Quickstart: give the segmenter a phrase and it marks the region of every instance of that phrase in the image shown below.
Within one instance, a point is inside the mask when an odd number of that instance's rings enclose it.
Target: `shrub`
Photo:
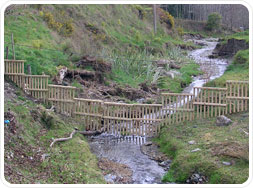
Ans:
[[[177,30],[178,34],[181,36],[185,35],[184,34],[184,29],[182,27],[178,27]]]
[[[55,122],[54,121],[54,117],[50,115],[45,111],[43,111],[41,115],[41,120],[43,124],[44,124],[47,129],[49,129],[53,128]]]
[[[208,30],[213,31],[215,29],[219,29],[220,27],[222,17],[219,13],[215,12],[213,13],[208,16],[208,18],[207,22],[206,27]]]
[[[160,8],[159,7],[159,11],[160,21],[161,23],[165,23],[170,26],[168,27],[171,29],[173,29],[175,25],[174,17],[168,12]]]
[[[143,20],[146,16],[147,12],[146,14],[146,11],[143,6],[139,5],[134,5],[134,8],[138,10],[138,15],[139,13],[138,17],[139,15],[139,19]]]
[[[41,40],[32,40],[32,45],[34,48],[39,49],[43,47],[43,41]]]
[[[71,19],[63,19],[62,22],[56,20],[51,12],[47,12],[43,13],[41,10],[40,14],[47,23],[49,28],[56,30],[59,34],[63,34],[62,35],[67,37],[71,36],[74,31],[73,20]],[[64,13],[61,13],[60,19],[61,18],[65,17],[63,16],[61,15]]]

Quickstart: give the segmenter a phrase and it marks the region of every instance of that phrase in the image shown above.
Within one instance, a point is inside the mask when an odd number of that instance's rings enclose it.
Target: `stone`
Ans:
[[[229,162],[223,161],[222,164],[228,166],[232,165],[231,164],[231,162]]]
[[[146,146],[151,146],[152,144],[152,142],[147,142],[143,144]]]
[[[197,148],[193,150],[190,152],[194,152],[201,151],[201,149],[199,148]]]
[[[188,144],[192,145],[196,143],[194,140],[190,140],[192,141],[188,141]]]
[[[139,98],[141,99],[136,99],[136,102],[142,104],[147,100],[144,98]]]
[[[114,183],[114,181],[115,181],[117,177],[116,176],[111,174],[108,174],[104,176],[105,181],[108,182]]]
[[[216,120],[216,126],[227,126],[231,124],[232,122],[232,120],[223,115],[219,116],[218,116]]]
[[[159,163],[158,162],[159,166],[167,168],[169,168],[172,161],[171,160],[168,160],[164,161]]]
[[[161,75],[163,76],[167,76],[173,79],[177,76],[180,76],[181,74],[181,73],[175,70],[165,71],[167,70],[161,70]]]

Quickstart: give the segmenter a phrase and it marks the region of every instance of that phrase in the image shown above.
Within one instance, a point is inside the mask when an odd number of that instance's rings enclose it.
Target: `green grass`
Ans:
[[[231,184],[239,184],[243,183],[248,179],[249,167],[248,136],[243,133],[242,129],[248,132],[249,129],[248,118],[245,114],[235,114],[227,116],[233,120],[233,124],[226,127],[219,127],[215,126],[215,122],[216,118],[212,118],[200,120],[196,120],[191,122],[184,122],[178,125],[168,125],[163,128],[159,137],[153,140],[160,146],[160,150],[172,159],[171,168],[163,178],[163,182],[171,182],[184,183],[195,172],[200,173],[208,177],[208,183],[215,184],[220,184],[224,183]],[[228,161],[232,162],[232,166],[226,166],[222,164],[222,161]],[[191,145],[187,143],[191,140],[195,140],[196,144]],[[190,152],[191,150],[198,148],[202,150],[197,152]]]
[[[224,74],[220,77],[214,80],[207,83],[206,86],[211,87],[225,87],[227,79],[228,80],[243,80],[241,81],[248,80],[249,78],[249,50],[241,50],[237,52],[233,59],[233,61],[227,68]]]
[[[62,52],[47,50],[41,50],[46,49],[61,50],[60,45],[56,43],[55,38],[52,36],[51,31],[43,22],[41,17],[36,14],[32,14],[33,9],[27,9],[23,11],[22,9],[18,9],[17,12],[21,11],[23,12],[23,16],[15,16],[13,15],[5,16],[4,28],[5,40],[5,47],[8,46],[9,48],[9,59],[12,59],[12,50],[10,42],[11,42],[11,32],[14,36],[15,47],[15,51],[16,59],[26,60],[25,67],[30,64],[32,69],[32,74],[42,74],[43,71],[46,74],[52,75],[56,75],[57,73],[56,67],[60,65],[71,67],[71,64],[68,60],[68,56]]]
[[[77,133],[71,140],[64,142],[56,142],[51,149],[49,146],[53,138],[68,137],[75,127],[78,127],[81,131],[83,128],[83,123],[68,117],[63,117],[53,113],[48,114],[44,116],[42,115],[45,110],[44,106],[36,104],[29,100],[22,94],[17,98],[13,98],[12,102],[6,102],[4,106],[6,112],[8,108],[16,114],[17,125],[17,134],[11,136],[11,142],[5,143],[5,152],[12,152],[21,151],[24,156],[34,156],[38,150],[50,155],[43,161],[29,162],[29,158],[25,157],[22,161],[22,163],[18,162],[20,158],[16,160],[17,154],[14,155],[14,159],[9,160],[5,159],[5,165],[7,165],[16,172],[18,172],[26,178],[22,178],[21,183],[28,183],[32,183],[33,180],[42,183],[54,184],[56,183],[60,184],[67,183],[72,184],[76,183],[83,184],[90,184],[105,183],[103,176],[97,165],[97,159],[95,155],[91,153],[88,143],[85,137]],[[45,117],[52,117],[53,119],[50,126],[46,125]],[[14,179],[11,179],[12,183],[20,183]],[[33,117],[37,115],[37,119]]]
[[[186,63],[188,64],[183,64],[179,72],[181,73],[181,76],[177,76],[173,79],[169,77],[161,77],[159,78],[157,83],[159,88],[162,89],[169,90],[169,91],[174,93],[178,93],[182,92],[185,87],[189,85],[192,81],[192,76],[195,76],[201,74],[201,71],[199,71],[199,65],[198,65],[194,63]]]
[[[40,74],[44,73],[53,76],[57,75],[57,66],[65,66],[69,68],[76,69],[71,61],[75,62],[84,55],[91,54],[113,57],[116,53],[118,57],[123,56],[125,57],[142,56],[141,59],[151,60],[155,58],[167,58],[169,53],[174,49],[176,45],[183,44],[190,46],[196,46],[192,43],[185,43],[173,29],[169,31],[166,25],[162,25],[159,21],[157,24],[157,34],[154,36],[153,29],[152,11],[148,5],[142,5],[146,12],[146,14],[143,20],[139,18],[136,6],[130,5],[42,5],[39,11],[37,6],[20,6],[15,9],[15,13],[10,14],[5,17],[4,29],[5,33],[5,47],[9,45],[9,58],[12,59],[11,40],[10,34],[14,33],[16,59],[22,59],[26,60],[25,67],[30,64],[32,69],[32,74]],[[53,29],[48,27],[42,16],[46,12],[50,12],[55,20],[60,20],[63,13],[65,19],[73,18],[74,32],[71,37],[65,37]],[[113,72],[113,79],[120,83],[126,80],[129,85],[136,87],[138,83],[146,80],[151,81],[152,79],[150,75],[143,76],[143,72],[137,72],[138,76],[131,73],[124,74],[125,69],[116,67]],[[98,33],[93,33],[83,26],[88,24],[92,28],[97,29]],[[63,52],[47,50],[42,49],[48,49],[59,50]],[[69,56],[71,52],[78,53],[70,57]],[[177,56],[181,57],[183,53],[178,53]],[[140,63],[139,66],[144,65],[148,63]],[[16,13],[23,14],[17,17]],[[143,51],[147,52],[143,57]],[[166,44],[170,46],[167,49]],[[31,46],[32,48],[26,47]]]
[[[224,39],[223,43],[226,43],[228,39],[235,38],[233,39],[244,40],[248,43],[249,43],[249,30],[244,30],[246,31],[238,32],[237,32],[231,35],[224,37]]]

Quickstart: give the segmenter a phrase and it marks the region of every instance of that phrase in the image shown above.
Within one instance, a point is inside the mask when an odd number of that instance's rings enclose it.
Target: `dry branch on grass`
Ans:
[[[76,129],[73,131],[72,132],[69,137],[63,138],[61,138],[53,139],[52,143],[50,145],[51,148],[54,144],[54,143],[59,142],[66,141],[72,139],[75,134],[78,133],[83,134],[81,135],[89,136],[101,134],[103,131],[80,131],[77,129]]]

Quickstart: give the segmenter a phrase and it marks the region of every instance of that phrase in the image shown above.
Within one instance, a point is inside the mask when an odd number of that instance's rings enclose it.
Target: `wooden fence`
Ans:
[[[110,134],[119,135],[156,136],[160,131],[161,125],[170,124],[176,124],[185,121],[190,121],[197,119],[212,117],[244,111],[248,111],[249,101],[249,81],[226,81],[226,88],[198,87],[194,87],[194,94],[181,93],[183,94],[173,93],[162,93],[162,104],[130,104],[110,102],[104,102],[100,100],[85,99],[81,98],[76,98],[75,87],[48,84],[49,75],[24,75],[24,61],[16,60],[5,60],[5,76],[9,78],[27,93],[35,98],[42,99],[46,102],[50,103],[56,107],[56,111],[65,115],[72,116],[82,121],[86,130],[102,130]]]
[[[165,123],[171,124],[178,123],[185,120],[190,121],[194,119],[194,110],[192,101],[194,100],[194,96],[193,94],[181,93],[183,94],[173,93],[163,93],[162,95],[163,113],[165,117]]]
[[[23,79],[22,83],[23,81],[22,87],[24,91],[28,94],[29,94],[35,98],[42,99],[43,99],[44,103],[46,101],[48,92],[48,80],[49,76],[47,75],[25,75],[21,78]]]
[[[249,102],[249,82],[247,81],[227,81],[226,84],[227,91],[226,96],[228,106],[227,107],[227,113],[233,113],[237,112],[246,111],[248,110]]]
[[[199,119],[209,117],[214,117],[222,115],[224,115],[226,111],[226,93],[227,89],[225,88],[221,88],[203,87],[194,87],[194,94],[195,100],[194,98],[193,104],[195,108],[196,114],[196,118]]]
[[[56,111],[59,113],[66,114],[64,115],[72,116],[75,102],[74,100],[76,87],[75,89],[75,87],[68,86],[54,85],[49,84],[51,85],[48,85],[48,92],[47,101],[56,107]]]
[[[23,76],[25,75],[24,70],[24,62],[26,61],[20,60],[5,60],[4,63],[4,73],[7,77],[8,78],[14,82],[14,83],[18,85],[18,87],[22,87],[23,85]]]

